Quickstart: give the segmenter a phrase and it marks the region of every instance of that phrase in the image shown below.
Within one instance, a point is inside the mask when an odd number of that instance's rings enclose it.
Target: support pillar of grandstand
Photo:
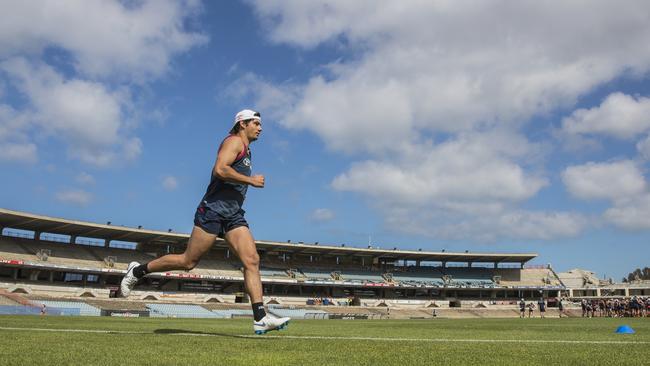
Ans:
[[[471,261],[466,262],[468,263],[468,268],[472,268],[473,266],[473,262]]]
[[[41,240],[41,236],[42,232],[36,231],[34,233],[34,240]]]
[[[105,239],[104,242],[103,248],[104,246],[104,248],[108,248],[110,245],[110,239]]]
[[[70,235],[70,244],[76,244],[76,242],[77,236],[75,235]]]
[[[442,264],[442,268],[447,268],[447,261],[442,261],[441,264]]]
[[[51,271],[49,273],[48,281],[51,283],[55,282],[54,281],[54,273],[55,272]]]
[[[520,269],[524,269],[524,262],[521,262],[520,265]]]
[[[596,290],[596,295],[597,297],[601,297],[601,290],[602,289],[598,288]]]
[[[18,274],[19,270],[18,268],[14,268],[12,272],[12,278],[13,280],[17,280],[18,278]]]
[[[496,269],[498,268],[498,263],[500,262],[494,262],[493,264],[493,268]]]
[[[629,288],[626,288],[624,289],[625,297],[629,297],[630,295],[630,293]]]

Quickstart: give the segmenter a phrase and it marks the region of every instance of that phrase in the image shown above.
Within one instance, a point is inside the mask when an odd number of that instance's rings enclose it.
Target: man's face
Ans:
[[[244,130],[250,142],[257,140],[262,131],[262,128],[261,121],[256,119],[251,119],[248,123],[244,125]]]

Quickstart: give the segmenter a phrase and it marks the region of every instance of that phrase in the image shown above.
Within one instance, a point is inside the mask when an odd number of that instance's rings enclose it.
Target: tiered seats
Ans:
[[[0,315],[35,315],[40,314],[40,308],[30,306],[14,305],[0,305]]]
[[[84,301],[89,305],[97,307],[101,309],[117,310],[138,311],[147,311],[146,304],[140,302],[124,300],[110,299],[85,299]]]
[[[224,277],[239,278],[243,278],[243,274],[241,270],[237,267],[235,263],[224,260],[209,258],[211,259],[201,259],[197,267],[193,269],[191,273],[212,276]]]
[[[16,239],[8,237],[0,237],[0,258],[12,260],[35,261],[39,260],[35,254],[36,251],[24,245],[18,244],[20,239]]]
[[[0,256],[7,259],[12,259],[36,262],[46,262],[55,265],[59,265],[86,268],[95,268],[103,266],[103,262],[98,260],[82,246],[78,245],[41,241],[35,241],[26,239],[6,237],[2,237],[2,250]],[[42,261],[37,255],[40,250],[44,250],[49,253],[46,261]]]
[[[218,310],[212,310],[212,314],[213,312],[217,317],[222,318],[248,317],[253,317],[253,313],[252,310],[236,309],[220,309]]]
[[[331,275],[332,271],[321,270],[313,269],[301,268],[300,270],[304,275],[307,279],[313,280],[332,281],[333,281],[333,279]]]
[[[84,248],[92,253],[95,258],[101,261],[101,267],[103,268],[107,266],[103,259],[110,256],[116,259],[112,268],[126,270],[130,262],[135,261],[141,263],[145,263],[155,259],[155,257],[138,251],[120,248],[90,247]]]
[[[478,287],[483,287],[493,285],[493,269],[475,267],[477,268],[459,267],[449,267],[440,269],[447,275],[451,276],[452,280],[451,284],[456,284],[461,286]]]
[[[443,286],[443,280],[439,277],[434,277],[433,274],[414,273],[404,272],[393,272],[392,275],[393,280],[403,285],[408,286],[413,286],[417,287],[424,286]]]
[[[293,319],[301,319],[310,318],[310,314],[312,319],[315,314],[328,314],[327,312],[322,310],[302,309],[290,309],[274,307],[269,307],[268,310],[270,313],[278,317],[289,317]]]
[[[547,268],[537,268],[515,269],[501,268],[495,270],[495,275],[501,276],[500,285],[505,286],[561,286],[560,282],[553,272]]]
[[[356,271],[346,270],[341,272],[341,277],[342,275],[343,280],[349,280],[353,282],[367,282],[380,283],[384,283],[385,281],[380,272],[360,271]]]
[[[164,317],[187,318],[218,318],[218,315],[198,305],[172,304],[147,304],[147,306],[150,310],[150,317]]]
[[[286,270],[277,269],[269,268],[262,267],[261,269],[260,267],[260,273],[262,277],[271,277],[288,278],[288,276]]]
[[[41,300],[35,301],[35,302],[46,305],[48,314],[59,315],[71,315],[94,316],[101,316],[101,310],[93,306],[87,304],[83,302],[63,301]]]
[[[20,304],[4,296],[0,295],[0,305],[8,305],[15,306],[20,305]]]
[[[392,273],[393,280],[407,286],[413,286],[417,287],[424,286],[442,286],[444,283],[442,279],[443,274],[435,267],[407,267],[405,268],[396,268]]]

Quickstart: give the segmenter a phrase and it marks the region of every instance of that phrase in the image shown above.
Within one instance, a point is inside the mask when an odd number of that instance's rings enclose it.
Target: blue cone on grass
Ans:
[[[634,334],[635,332],[630,326],[626,325],[622,325],[617,328],[616,333],[621,334]]]

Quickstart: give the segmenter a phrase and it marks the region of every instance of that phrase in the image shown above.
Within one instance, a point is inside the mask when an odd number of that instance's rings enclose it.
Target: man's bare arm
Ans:
[[[239,154],[243,151],[243,146],[242,141],[238,138],[228,138],[223,144],[218,154],[216,162],[213,171],[214,174],[223,180],[234,183],[247,184],[260,188],[264,187],[264,177],[261,175],[256,175],[249,177],[239,173],[231,166],[234,162]]]

